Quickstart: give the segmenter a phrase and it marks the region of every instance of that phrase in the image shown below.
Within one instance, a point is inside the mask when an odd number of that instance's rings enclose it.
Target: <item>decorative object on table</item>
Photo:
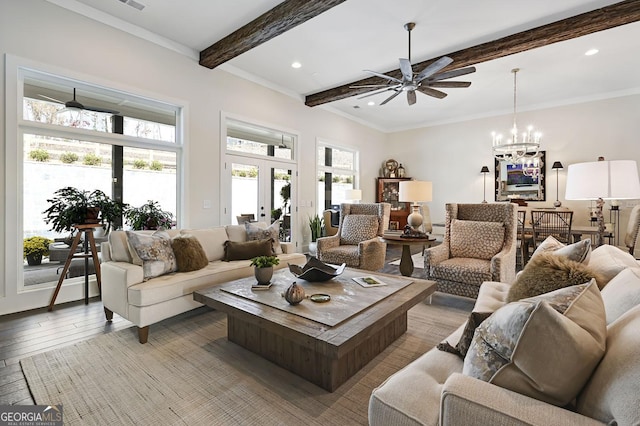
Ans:
[[[333,267],[324,263],[313,256],[311,256],[307,263],[302,267],[295,265],[289,264],[289,271],[298,278],[311,282],[321,282],[330,280],[343,273],[343,272],[347,264],[343,263],[337,268]]]
[[[397,170],[397,174],[398,178],[404,178],[405,176],[405,169],[402,164],[401,162]]]
[[[480,171],[483,175],[483,199],[482,203],[487,203],[486,198],[486,174],[490,172],[488,166],[483,166]]]
[[[558,186],[559,184],[558,171],[564,168],[561,162],[559,161],[555,161],[552,166],[552,170],[556,170],[556,200],[554,203],[554,207],[559,207],[563,204],[559,201],[559,193]]]
[[[399,222],[397,221],[390,221],[388,230],[391,231],[398,231],[399,229]]]
[[[388,284],[384,282],[378,278],[375,278],[371,276],[364,276],[362,277],[354,277],[353,280],[357,283],[366,288],[370,287],[385,286]]]
[[[283,296],[288,303],[292,305],[295,305],[301,302],[305,297],[305,292],[303,287],[299,285],[294,281],[287,289],[283,294]]]
[[[429,238],[429,236],[425,233],[421,231],[414,229],[410,224],[406,225],[401,236],[399,237],[404,238]]]
[[[615,160],[609,161],[600,156],[598,161],[573,164],[568,166],[565,196],[566,200],[596,200],[596,216],[598,224],[598,231],[596,247],[604,244],[605,225],[602,210],[605,199],[611,200],[636,199],[640,199],[640,182],[638,176],[637,162],[633,160]]]
[[[148,202],[139,207],[129,207],[125,208],[124,215],[126,222],[131,226],[133,230],[146,230],[171,229],[173,225],[173,215],[170,211],[163,211],[158,201],[148,200]]]
[[[23,239],[23,256],[27,261],[28,265],[33,266],[40,265],[43,256],[49,256],[49,245],[53,243],[53,240],[44,237],[38,236],[34,236]]]
[[[54,197],[46,201],[51,204],[43,213],[45,216],[45,222],[52,225],[51,230],[57,232],[71,232],[74,224],[99,224],[106,225],[106,231],[108,232],[113,224],[121,219],[123,212],[127,205],[109,198],[103,191],[99,190],[90,191],[82,190],[72,187],[64,187],[54,192]]]
[[[385,172],[384,176],[388,178],[395,178],[397,177],[396,172],[398,166],[398,162],[396,160],[390,159],[385,162]]]
[[[309,249],[312,255],[316,255],[317,251],[316,243],[317,239],[323,236],[323,225],[324,220],[317,213],[313,217],[309,217],[309,225],[311,232],[311,242],[309,245]]]
[[[327,302],[331,300],[331,296],[327,294],[323,294],[317,293],[306,297],[308,298],[312,301],[318,303],[323,303]]]
[[[344,199],[351,202],[355,203],[359,203],[362,198],[362,191],[359,189],[348,189],[344,191]]]
[[[391,204],[390,216],[390,220],[397,221],[399,222],[398,229],[402,229],[406,224],[407,217],[411,210],[410,203],[399,201],[399,183],[403,181],[411,180],[411,178],[406,177],[404,178],[377,178],[377,183],[376,202],[383,202]]]
[[[412,21],[403,25],[408,33],[408,58],[399,58],[399,64],[402,75],[402,80],[388,75],[369,70],[364,71],[388,81],[382,84],[368,84],[361,86],[350,86],[350,88],[365,88],[372,92],[362,96],[358,99],[390,91],[395,92],[379,104],[384,105],[402,93],[406,93],[408,105],[416,104],[416,91],[435,98],[442,99],[448,94],[433,88],[450,88],[469,87],[472,83],[455,81],[448,82],[444,80],[476,72],[476,68],[472,66],[443,72],[439,72],[452,63],[453,59],[447,56],[442,57],[426,66],[420,73],[413,73],[411,58],[411,32],[416,25]]]
[[[526,131],[521,134],[518,133],[518,129],[516,121],[517,112],[516,108],[517,102],[517,73],[521,70],[518,68],[512,69],[514,85],[513,104],[513,125],[508,138],[503,139],[503,135],[492,131],[492,138],[493,152],[496,159],[505,160],[513,164],[537,157],[540,150],[540,141],[543,134],[534,131],[532,126],[529,126]]]
[[[255,266],[254,271],[255,277],[257,281],[260,285],[268,285],[273,275],[273,266],[279,264],[279,260],[277,256],[258,256],[251,259],[251,266]]]
[[[399,201],[412,202],[412,212],[407,218],[407,223],[416,230],[422,225],[423,219],[422,215],[420,213],[420,207],[419,202],[427,202],[432,200],[432,183],[425,181],[402,181],[399,185]]]

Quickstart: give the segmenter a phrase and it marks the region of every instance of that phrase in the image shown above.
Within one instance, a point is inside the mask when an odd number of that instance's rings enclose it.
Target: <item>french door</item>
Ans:
[[[265,222],[269,224],[280,218],[280,240],[285,241],[294,241],[293,233],[296,214],[295,206],[296,168],[292,162],[247,157],[227,154],[225,163],[226,187],[231,189],[226,196],[226,205],[221,213],[225,217],[226,223],[237,224],[247,217],[251,220]]]

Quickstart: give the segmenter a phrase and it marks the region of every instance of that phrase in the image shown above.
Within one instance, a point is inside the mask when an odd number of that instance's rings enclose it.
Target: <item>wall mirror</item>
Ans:
[[[513,199],[520,199],[526,201],[545,201],[545,151],[539,151],[537,158],[514,164],[508,161],[496,158],[495,161],[495,201],[509,201]]]

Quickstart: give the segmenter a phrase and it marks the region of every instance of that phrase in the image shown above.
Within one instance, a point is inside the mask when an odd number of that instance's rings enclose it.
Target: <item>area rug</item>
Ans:
[[[417,253],[412,255],[412,259],[414,267],[415,268],[424,268],[424,258],[421,253]],[[391,265],[400,265],[400,259],[398,259],[388,263]]]
[[[388,377],[430,349],[464,322],[468,314],[466,310],[422,303],[409,310],[409,330],[336,391],[330,393],[226,340],[226,314],[204,307],[152,326],[148,344],[138,344],[136,330],[132,328],[99,336],[93,339],[21,360],[21,366],[36,404],[63,404],[65,425],[143,424],[224,425],[287,425],[291,424],[324,425],[367,424],[368,401],[372,390]]]

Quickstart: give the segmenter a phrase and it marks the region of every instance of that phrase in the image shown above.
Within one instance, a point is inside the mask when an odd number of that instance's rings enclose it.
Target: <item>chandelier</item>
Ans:
[[[495,157],[500,161],[506,161],[512,164],[519,162],[525,162],[530,159],[537,158],[540,147],[540,141],[543,134],[534,131],[532,126],[528,127],[526,132],[519,134],[516,119],[517,84],[516,77],[519,68],[515,68],[511,70],[514,76],[513,116],[513,126],[510,132],[509,138],[504,139],[502,134],[497,134],[492,131],[493,147],[493,152]]]
[[[526,176],[532,177],[534,178],[538,178],[540,174],[540,164],[539,157],[530,158],[522,159],[523,163],[522,168],[522,173]]]

